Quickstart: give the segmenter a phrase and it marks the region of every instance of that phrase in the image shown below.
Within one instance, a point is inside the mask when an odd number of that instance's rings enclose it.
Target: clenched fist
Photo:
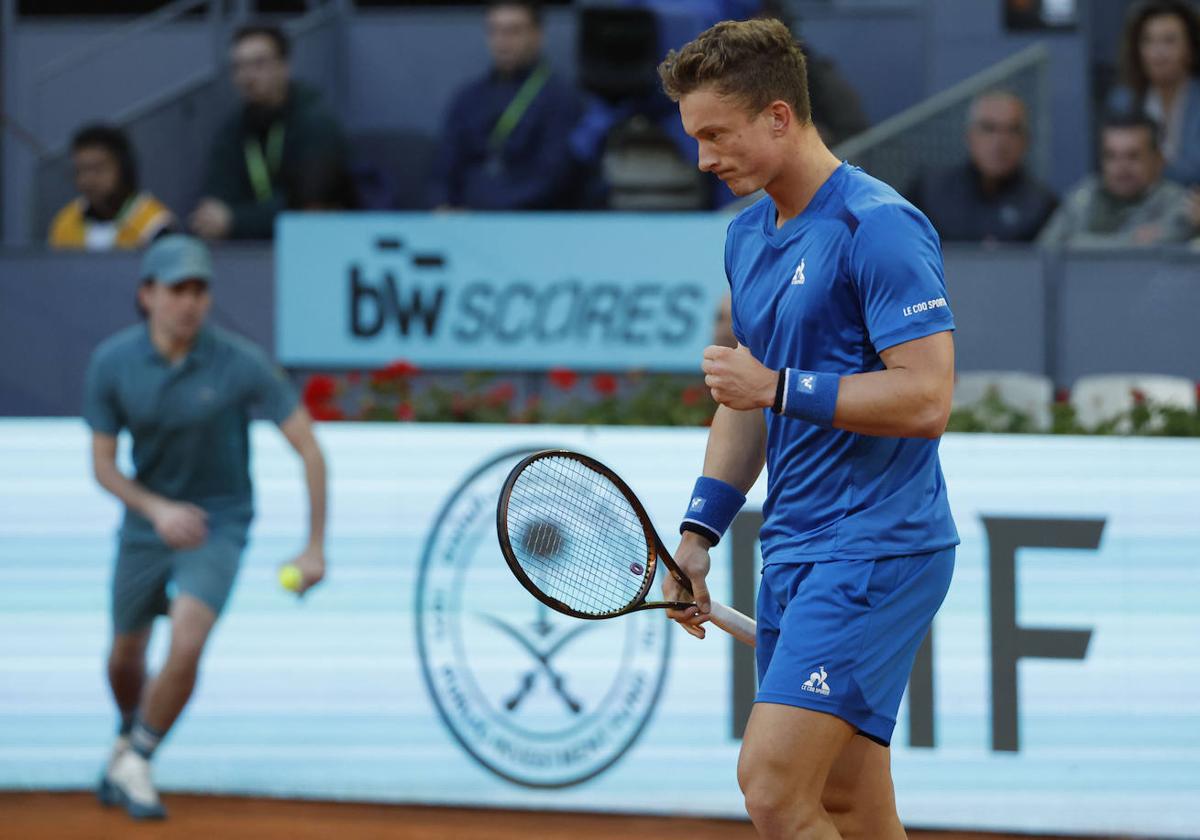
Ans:
[[[715,401],[734,410],[749,410],[773,406],[778,380],[778,373],[762,365],[747,348],[739,344],[735,349],[716,345],[707,347],[703,355],[702,369],[705,374],[705,383],[709,388]]]

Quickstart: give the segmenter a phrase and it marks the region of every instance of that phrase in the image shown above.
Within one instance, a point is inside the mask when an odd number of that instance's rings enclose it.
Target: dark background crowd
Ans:
[[[70,144],[78,197],[56,214],[46,235],[54,248],[139,248],[164,231],[181,229],[211,240],[271,238],[276,214],[284,210],[380,210],[417,206],[439,211],[616,210],[712,210],[728,206],[733,198],[714,178],[695,169],[695,145],[682,131],[674,107],[659,90],[654,70],[664,42],[656,4],[580,7],[578,65],[570,79],[545,56],[542,6],[523,0],[498,0],[480,11],[491,67],[449,100],[427,170],[400,174],[351,144],[334,111],[315,89],[292,76],[289,37],[274,23],[249,23],[236,30],[228,49],[228,69],[240,102],[210,141],[202,197],[194,207],[168,207],[154,197],[154,185],[139,183],[136,151],[120,126],[96,123],[80,127]],[[971,103],[963,129],[964,161],[912,171],[908,182],[893,184],[925,212],[946,242],[1032,242],[1054,247],[1151,246],[1187,242],[1200,233],[1200,16],[1189,0],[1148,0],[1130,5],[1115,62],[1119,72],[1105,93],[1094,138],[1078,137],[1080,155],[1095,154],[1097,170],[1060,196],[1035,176],[1030,167],[1030,104],[1003,86],[982,91]],[[810,67],[814,120],[828,144],[834,146],[870,128],[859,98],[832,58],[805,42]],[[708,17],[787,16],[787,9],[755,0],[721,0]],[[695,14],[690,24],[696,31],[714,21]]]

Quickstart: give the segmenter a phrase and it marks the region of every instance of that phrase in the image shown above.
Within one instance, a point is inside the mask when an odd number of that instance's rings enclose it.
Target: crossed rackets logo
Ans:
[[[544,674],[549,680],[550,687],[572,714],[577,715],[582,711],[584,705],[566,690],[564,676],[553,667],[552,660],[572,642],[585,632],[595,629],[595,625],[579,625],[564,632],[549,647],[541,648],[537,642],[523,633],[516,627],[490,615],[480,615],[482,619],[510,637],[535,660],[535,665],[524,673],[519,679],[519,687],[502,703],[508,711],[515,712],[537,684],[539,675]],[[554,628],[548,620],[549,611],[544,605],[538,604],[538,616],[533,625],[535,635],[545,639],[554,633]]]

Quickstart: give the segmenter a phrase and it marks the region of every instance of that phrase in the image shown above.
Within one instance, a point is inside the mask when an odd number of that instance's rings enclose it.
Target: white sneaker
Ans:
[[[101,775],[96,793],[98,799],[103,806],[111,806],[117,804],[118,798],[109,777],[114,765],[119,757],[130,748],[130,741],[127,735],[119,735],[114,742],[110,756]]]
[[[152,780],[150,763],[131,748],[117,756],[106,778],[114,790],[117,802],[123,804],[130,816],[136,819],[164,819],[167,813],[161,804]]]

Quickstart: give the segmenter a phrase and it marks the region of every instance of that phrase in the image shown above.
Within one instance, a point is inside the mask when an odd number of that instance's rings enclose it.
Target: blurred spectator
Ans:
[[[554,209],[571,206],[576,196],[576,169],[567,140],[580,114],[577,93],[557,76],[542,57],[542,19],[540,5],[524,0],[500,0],[490,6],[486,15],[486,35],[493,66],[489,73],[456,93],[446,118],[432,189],[432,204],[440,209],[519,210]]]
[[[725,293],[719,304],[715,319],[712,340],[713,344],[726,347],[736,348],[739,343],[733,331],[731,294]]]
[[[806,56],[812,119],[822,140],[831,147],[864,131],[870,126],[857,93],[830,58],[812,51],[809,44],[805,42],[802,46]]]
[[[1144,112],[1158,124],[1160,145],[1166,164],[1165,177],[1190,186],[1200,185],[1200,19],[1194,6],[1185,0],[1149,0],[1135,6],[1129,15],[1123,36],[1120,59],[1123,85],[1113,91],[1108,105],[1115,112]]]
[[[1156,124],[1144,115],[1122,115],[1106,120],[1101,137],[1101,177],[1089,176],[1067,196],[1038,238],[1039,244],[1050,246],[1083,247],[1152,246],[1186,241],[1193,232],[1186,189],[1162,177],[1164,165],[1158,142]]]
[[[244,103],[217,132],[211,154],[204,198],[190,217],[191,230],[206,238],[268,239],[273,236],[275,216],[285,209],[333,209],[353,207],[356,203],[348,170],[346,143],[340,126],[321,103],[318,92],[291,79],[289,60],[290,44],[281,30],[272,26],[246,26],[234,35],[231,53],[232,79]]]
[[[1056,207],[1058,200],[1051,190],[1028,173],[1024,165],[1029,137],[1027,114],[1023,101],[1011,93],[995,91],[980,95],[971,103],[965,135],[969,158],[964,163],[928,173],[919,180],[908,196],[929,218],[943,241],[1032,241]]]
[[[100,250],[141,248],[174,223],[172,213],[151,194],[139,191],[136,160],[129,140],[121,130],[110,126],[95,124],[80,129],[73,138],[71,146],[76,188],[80,195],[59,211],[51,223],[48,241],[53,248]]]

